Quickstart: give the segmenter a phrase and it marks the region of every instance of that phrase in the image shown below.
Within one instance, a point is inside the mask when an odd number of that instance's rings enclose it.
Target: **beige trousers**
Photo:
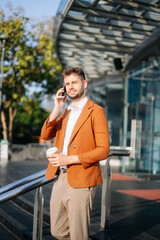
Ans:
[[[86,188],[73,188],[68,184],[67,177],[67,173],[60,172],[58,179],[54,184],[53,187],[50,202],[50,208],[51,230],[51,234],[56,238],[60,240],[70,239],[73,240],[88,240],[89,236],[88,234],[89,230],[90,220],[90,214],[94,197],[96,191],[96,187]]]

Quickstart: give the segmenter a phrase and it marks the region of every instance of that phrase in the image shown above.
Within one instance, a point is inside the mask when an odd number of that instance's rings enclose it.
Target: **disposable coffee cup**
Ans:
[[[55,153],[59,153],[59,152],[58,148],[54,147],[47,149],[46,152],[47,157],[48,156]]]

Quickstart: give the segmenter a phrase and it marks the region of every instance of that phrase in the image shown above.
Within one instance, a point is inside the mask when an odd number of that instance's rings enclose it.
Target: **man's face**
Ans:
[[[69,75],[64,77],[64,81],[66,88],[67,95],[68,95],[70,99],[77,99],[83,97],[81,96],[85,96],[85,89],[87,86],[87,81],[85,80],[81,80],[81,79],[77,74],[73,73]]]

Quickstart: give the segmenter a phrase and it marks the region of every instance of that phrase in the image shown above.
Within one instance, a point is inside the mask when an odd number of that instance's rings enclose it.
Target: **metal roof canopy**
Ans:
[[[143,58],[137,59],[134,55],[139,54],[138,48],[145,56],[143,49],[147,49],[147,44],[150,45],[153,39],[153,33],[159,31],[160,23],[160,0],[99,0],[61,0],[56,18],[56,48],[57,54],[63,66],[67,66],[71,65],[76,66],[81,66],[84,70],[89,81],[108,75],[115,75],[116,73],[114,59],[120,58],[122,62],[123,68],[122,70],[129,70],[130,66],[135,67],[132,58],[136,59],[136,63]],[[155,36],[159,38],[159,34]],[[128,64],[130,60],[132,64]]]

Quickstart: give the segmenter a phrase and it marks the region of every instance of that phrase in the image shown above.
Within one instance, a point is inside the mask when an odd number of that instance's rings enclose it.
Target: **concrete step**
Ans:
[[[16,240],[18,239],[14,237],[12,233],[5,228],[1,223],[0,226],[0,239],[3,240]]]
[[[4,236],[4,238],[0,237],[1,240],[9,240],[13,239],[24,240],[30,240],[32,239],[33,225],[33,207],[28,205],[25,201],[23,203],[22,199],[21,199],[17,199],[13,201],[9,201],[5,203],[1,204],[0,213],[0,222],[1,226],[0,231],[0,235]],[[51,239],[53,240],[53,237],[51,237],[49,223],[44,222],[43,225],[43,240],[47,240]],[[47,221],[49,221],[49,217],[45,213],[44,215]],[[8,236],[10,237],[5,237],[6,236],[4,235]]]
[[[0,218],[1,222],[5,228],[13,234],[17,239],[21,239],[28,240],[32,239],[32,216],[25,211],[24,211],[13,203],[13,202],[10,201],[2,204],[1,205],[0,214]]]

